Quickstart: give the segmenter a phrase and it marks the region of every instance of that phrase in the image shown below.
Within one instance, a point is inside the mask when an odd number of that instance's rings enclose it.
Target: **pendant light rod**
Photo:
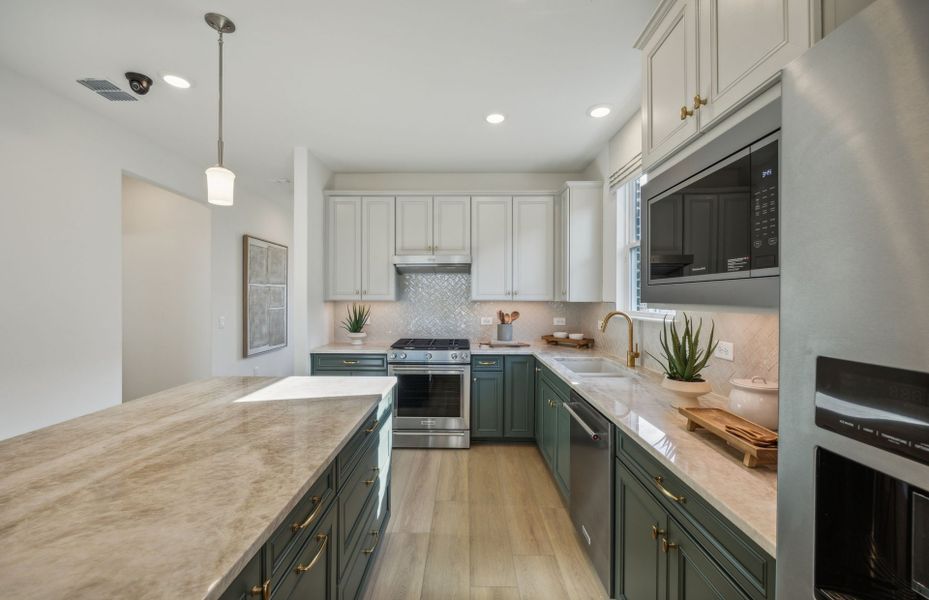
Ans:
[[[223,134],[223,48],[224,42],[223,35],[227,33],[233,33],[236,29],[235,25],[230,19],[223,15],[216,13],[207,13],[204,17],[209,26],[218,32],[218,64],[219,68],[218,87],[218,137],[217,144],[218,166],[223,166],[224,149]]]

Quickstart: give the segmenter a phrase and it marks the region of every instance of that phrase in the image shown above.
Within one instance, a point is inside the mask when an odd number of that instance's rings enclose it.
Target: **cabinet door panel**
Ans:
[[[396,200],[396,255],[417,255],[432,254],[433,200],[432,196],[398,196]]]
[[[554,279],[554,199],[550,196],[533,196],[513,198],[513,299],[527,301],[547,301],[553,299]]]
[[[504,372],[485,372],[479,371],[473,373],[471,391],[471,430],[472,438],[499,438],[503,437]]]
[[[567,231],[568,247],[566,255],[567,287],[567,302],[600,302],[602,298],[602,213],[603,191],[602,184],[578,184],[570,184],[564,217],[568,225]]]
[[[324,600],[336,600],[336,565],[337,541],[335,537],[336,531],[336,510],[330,509],[306,542],[290,567],[288,575],[272,590],[272,597],[281,600],[295,600],[309,598]]]
[[[390,197],[365,197],[362,201],[362,296],[363,300],[396,300],[396,272],[391,258],[394,246],[394,199]]]
[[[329,199],[328,211],[327,284],[327,300],[349,300],[360,299],[361,279],[361,197],[334,197]]]
[[[624,600],[664,600],[664,573],[665,564],[658,538],[666,532],[668,518],[663,509],[627,468],[616,459],[615,528],[615,577],[614,586],[617,598]]]
[[[541,381],[543,413],[542,422],[542,450],[543,456],[554,473],[555,470],[557,431],[557,415],[558,397],[551,385],[543,378]]]
[[[569,233],[570,223],[568,214],[570,190],[566,189],[557,197],[555,209],[556,226],[555,241],[556,250],[555,257],[555,301],[568,301],[569,275],[568,267],[569,263]]]
[[[472,300],[511,300],[512,286],[512,197],[498,196],[472,197]]]
[[[676,521],[669,518],[667,536],[668,542],[677,546],[670,546],[667,552],[668,570],[668,598],[674,600],[748,600],[748,596],[732,582],[721,568],[715,563]]]
[[[505,387],[504,412],[504,437],[517,438],[531,438],[534,433],[535,375],[535,359],[531,356],[505,356]]]
[[[697,117],[681,118],[681,106],[690,108],[697,90],[697,55],[695,9],[695,0],[678,0],[664,19],[660,28],[643,50],[645,82],[643,107],[645,111],[643,148],[643,161],[648,164],[673,150],[697,132]]]
[[[440,196],[434,198],[434,226],[433,230],[434,250],[435,255],[469,255],[471,251],[470,196]]]
[[[701,52],[700,73],[700,95],[709,102],[699,109],[701,130],[710,127],[774,81],[781,68],[806,50],[810,42],[810,21],[808,4],[802,0],[758,0],[750,3],[739,0],[701,0],[700,27]]]
[[[557,402],[556,425],[557,430],[556,439],[556,467],[555,471],[557,480],[562,490],[566,497],[570,497],[570,466],[571,418],[564,406],[564,400],[560,398]]]

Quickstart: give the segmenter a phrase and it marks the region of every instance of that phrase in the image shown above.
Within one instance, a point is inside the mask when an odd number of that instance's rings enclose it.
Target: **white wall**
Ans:
[[[107,120],[53,94],[11,70],[0,65],[0,237],[3,241],[0,263],[3,280],[0,295],[0,439],[120,403],[122,394],[121,239],[121,182],[124,171],[187,197],[202,200],[205,196],[204,165],[186,160]],[[212,209],[214,314],[229,314],[226,331],[214,331],[214,373],[251,371],[241,356],[241,323],[235,311],[241,292],[241,232],[248,231],[275,239],[290,241],[289,208],[256,198],[239,181],[236,187],[236,207]],[[254,360],[266,372],[291,372],[293,355],[279,350]]]
[[[207,205],[178,195],[136,178],[124,176],[122,180],[122,305],[123,315],[122,378],[123,402],[208,376],[211,371],[211,213]]]
[[[560,189],[566,181],[579,179],[579,174],[575,173],[337,173],[333,175],[331,189],[338,190],[441,191],[469,191],[473,192],[488,191],[553,190]]]

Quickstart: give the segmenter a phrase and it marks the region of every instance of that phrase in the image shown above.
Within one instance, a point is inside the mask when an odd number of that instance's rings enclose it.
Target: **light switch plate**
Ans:
[[[217,325],[219,329],[225,329],[226,325],[226,320],[225,316],[219,316]]]
[[[493,323],[493,317],[481,317],[480,320],[481,325],[492,325]]]
[[[553,320],[553,325],[560,326],[564,326],[566,323],[566,319],[563,317],[554,317]]]
[[[734,347],[733,342],[719,341],[716,349],[714,353],[714,356],[721,359],[729,361],[734,361]]]

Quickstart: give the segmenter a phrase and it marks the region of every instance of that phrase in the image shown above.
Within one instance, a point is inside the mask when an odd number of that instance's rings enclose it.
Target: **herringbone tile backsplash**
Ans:
[[[371,323],[365,328],[372,342],[392,342],[401,337],[462,337],[476,341],[495,337],[496,311],[520,311],[520,317],[514,324],[514,340],[532,342],[556,330],[583,333],[596,340],[596,348],[623,357],[626,349],[626,326],[621,319],[613,320],[604,335],[596,329],[597,321],[614,307],[609,303],[512,302],[475,302],[470,299],[470,274],[406,274],[399,277],[399,300],[395,302],[372,302]],[[778,321],[776,313],[687,312],[689,316],[704,320],[707,332],[711,320],[715,322],[717,339],[734,342],[735,362],[711,359],[704,373],[716,394],[728,396],[730,378],[748,378],[757,375],[776,380],[778,375]],[[660,354],[659,335],[662,323],[653,321],[636,321],[636,334],[645,367],[659,371],[658,363],[647,354]],[[335,302],[332,341],[345,342],[349,339],[338,325],[351,302]],[[493,317],[494,325],[480,326],[480,317]],[[553,326],[553,317],[565,317],[566,326]]]

